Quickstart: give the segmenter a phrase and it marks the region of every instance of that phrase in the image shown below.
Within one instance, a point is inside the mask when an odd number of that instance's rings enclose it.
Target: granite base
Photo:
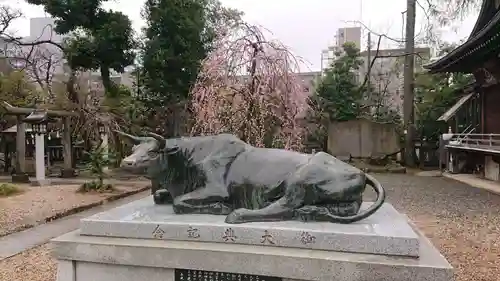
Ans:
[[[16,174],[12,174],[12,182],[15,183],[30,183],[29,175],[25,173],[18,173]]]
[[[76,170],[72,168],[70,169],[66,168],[62,168],[64,169],[61,169],[61,173],[60,177],[63,178],[72,178],[76,177]]]
[[[53,240],[53,253],[58,261],[58,281],[88,281],[92,280],[121,281],[283,281],[301,280],[308,281],[449,281],[453,280],[452,268],[446,260],[420,232],[389,204],[385,204],[373,215],[362,221],[346,225],[328,223],[287,221],[237,224],[225,224],[225,216],[207,215],[175,215],[170,205],[155,205],[149,196],[111,210],[103,212],[81,220],[81,229],[68,233]],[[372,203],[368,202],[361,207],[366,208]]]
[[[424,236],[417,232],[419,239],[419,258],[305,249],[235,244],[145,239],[81,236],[79,230],[64,235],[52,240],[53,252],[58,261],[57,281],[94,281],[98,280],[117,281],[135,281],[139,280],[158,281],[175,281],[190,280],[180,278],[176,273],[180,268],[198,272],[200,278],[194,280],[204,280],[199,270],[230,273],[226,280],[253,280],[258,281],[259,277],[248,276],[241,278],[242,273],[270,277],[266,280],[349,281],[453,281],[452,267]],[[216,280],[209,277],[205,280]]]
[[[289,221],[235,224],[228,224],[224,222],[225,216],[215,215],[178,215],[174,213],[171,205],[156,205],[149,196],[111,210],[81,220],[81,235],[112,237],[187,241],[208,242],[214,242],[224,244],[241,244],[276,247],[297,248],[362,253],[407,256],[419,257],[419,241],[418,236],[409,225],[406,219],[389,204],[385,203],[375,214],[364,220],[350,224],[337,224],[329,223]],[[372,202],[363,203],[362,209],[367,208]]]
[[[37,179],[32,181],[31,182],[31,186],[36,186],[40,187],[49,186],[51,185],[51,180],[49,179],[43,179],[41,180]]]

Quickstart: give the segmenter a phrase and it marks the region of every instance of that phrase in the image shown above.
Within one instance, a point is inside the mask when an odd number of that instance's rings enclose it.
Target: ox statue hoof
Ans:
[[[248,213],[248,210],[246,209],[241,208],[236,210],[235,210],[228,215],[225,220],[226,223],[233,224],[242,223],[246,222],[245,217]]]
[[[172,203],[172,199],[169,192],[165,189],[159,189],[161,190],[157,190],[153,195],[153,199],[155,204],[163,205],[166,204]]]
[[[323,214],[324,213],[324,209],[320,209],[318,207],[312,206],[305,206],[301,208],[294,211],[294,217],[300,221],[305,222],[316,221],[317,218],[320,212],[320,210],[323,210]]]

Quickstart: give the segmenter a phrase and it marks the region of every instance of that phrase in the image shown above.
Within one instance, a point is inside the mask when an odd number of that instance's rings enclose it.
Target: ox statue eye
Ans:
[[[169,154],[174,154],[178,152],[179,151],[179,147],[177,146],[175,146],[170,148],[167,150],[168,155]]]

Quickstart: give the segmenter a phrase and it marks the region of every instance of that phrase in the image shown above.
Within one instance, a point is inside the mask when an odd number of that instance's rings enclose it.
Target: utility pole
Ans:
[[[320,67],[320,71],[321,77],[322,77],[324,69],[324,64],[323,66],[324,58],[324,50],[322,50],[321,53],[321,58]]]
[[[406,21],[405,50],[404,79],[404,89],[403,112],[404,125],[406,134],[405,139],[404,159],[405,165],[411,167],[415,166],[414,151],[414,136],[415,134],[414,117],[414,44],[416,10],[415,12],[416,4],[416,0],[407,0]]]
[[[368,31],[367,46],[367,73],[366,71],[367,79],[367,97],[370,98],[371,98],[371,55],[371,33],[372,32]]]

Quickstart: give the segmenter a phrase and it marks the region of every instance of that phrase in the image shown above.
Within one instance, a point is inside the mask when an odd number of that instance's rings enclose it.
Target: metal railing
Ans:
[[[463,136],[472,134],[475,130],[476,128],[471,124],[465,128],[459,135],[463,135]]]
[[[452,138],[448,142],[447,146],[460,147],[482,150],[500,151],[500,134],[474,134],[468,133],[470,134],[454,134]]]

